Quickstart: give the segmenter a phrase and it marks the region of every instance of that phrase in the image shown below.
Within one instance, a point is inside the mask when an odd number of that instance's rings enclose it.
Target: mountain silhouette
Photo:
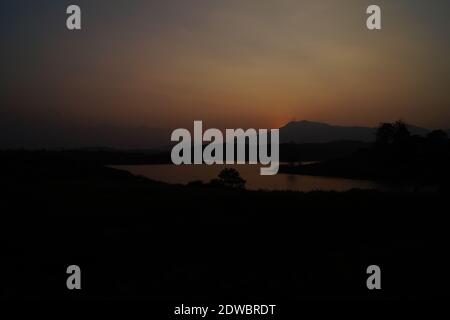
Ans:
[[[173,143],[170,140],[171,132],[176,128],[160,128],[151,126],[129,127],[106,125],[77,126],[73,125],[65,125],[53,122],[18,121],[17,119],[0,118],[0,127],[4,133],[0,138],[0,149],[12,149],[16,148],[37,149],[75,149],[89,147],[134,150],[151,149],[168,150]],[[337,141],[351,141],[370,142],[374,141],[376,128],[357,126],[340,126],[317,122],[302,120],[304,121],[293,121],[280,128],[280,143],[325,143]],[[408,128],[411,134],[425,136],[431,130],[409,125]],[[450,129],[448,132],[450,137]]]
[[[108,125],[81,126],[69,125],[65,125],[57,123],[49,123],[14,121],[7,122],[3,119],[0,119],[0,127],[4,133],[0,138],[0,149],[12,149],[16,148],[35,149],[74,149],[85,148],[106,149],[110,148],[115,149],[167,149],[170,142],[170,138],[171,130],[163,128],[142,126],[128,127]]]
[[[293,121],[280,128],[280,143],[288,143],[292,142],[297,143],[323,143],[335,141],[340,141],[344,140],[353,141],[371,142],[375,140],[376,127],[348,126],[331,125],[324,123],[304,120],[302,121]],[[408,128],[411,134],[423,136],[430,132],[430,130],[416,126],[408,125]]]

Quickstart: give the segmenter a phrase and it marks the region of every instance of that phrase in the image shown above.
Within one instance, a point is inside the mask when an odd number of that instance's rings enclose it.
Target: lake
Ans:
[[[406,191],[411,187],[394,186],[367,180],[359,180],[329,177],[322,177],[301,175],[279,174],[272,176],[260,176],[259,165],[216,165],[212,166],[202,165],[185,165],[177,166],[169,164],[163,165],[120,165],[111,167],[127,171],[135,175],[140,175],[154,180],[172,184],[186,184],[189,182],[199,180],[204,182],[208,182],[216,177],[223,168],[228,167],[232,167],[239,171],[242,177],[247,181],[246,188],[250,190],[280,190],[303,191],[307,192],[315,190],[334,191],[346,191],[354,188],[365,189],[376,189],[386,191]]]

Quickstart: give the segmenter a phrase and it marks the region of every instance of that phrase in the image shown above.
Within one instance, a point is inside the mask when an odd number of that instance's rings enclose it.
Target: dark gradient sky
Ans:
[[[450,128],[450,40],[450,0],[421,1],[407,0],[374,1],[358,0],[225,0],[121,1],[117,0],[71,1],[16,0],[0,2],[1,42],[1,126],[16,134],[23,128],[97,126],[137,127],[141,126],[171,128],[191,126],[194,119],[205,120],[207,127],[277,127],[293,119],[306,119],[339,124],[376,126],[379,122],[401,119],[420,126]],[[383,31],[369,32],[365,26],[365,9],[370,4],[379,4],[383,10]],[[69,32],[65,27],[65,9],[70,4],[80,4],[83,15],[83,31]]]

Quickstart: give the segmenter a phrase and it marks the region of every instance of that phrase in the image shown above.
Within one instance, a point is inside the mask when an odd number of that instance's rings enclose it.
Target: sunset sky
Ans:
[[[89,125],[140,126],[171,128],[192,126],[192,120],[203,120],[208,127],[241,127],[274,128],[294,119],[320,121],[334,124],[375,126],[380,122],[401,119],[419,126],[450,128],[450,1],[378,0],[204,0],[130,1],[120,0],[33,1],[16,0],[0,2],[1,42],[1,97],[0,126],[28,123],[65,126]],[[367,31],[365,9],[371,4],[381,5],[383,17],[381,31]],[[66,29],[66,6],[77,3],[82,9],[82,30],[73,32]]]

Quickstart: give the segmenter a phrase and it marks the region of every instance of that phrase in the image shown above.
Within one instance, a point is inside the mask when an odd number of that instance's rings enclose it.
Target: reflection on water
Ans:
[[[174,184],[186,184],[189,182],[199,180],[207,182],[216,177],[223,168],[228,167],[232,167],[238,170],[243,178],[247,181],[246,188],[250,190],[256,190],[260,189],[269,190],[280,190],[303,191],[321,190],[332,191],[345,191],[353,188],[387,190],[398,190],[403,188],[386,185],[371,181],[328,177],[321,177],[300,175],[280,174],[273,176],[260,176],[259,165],[216,165],[212,166],[202,165],[184,165],[178,166],[167,164],[165,165],[130,165],[112,166],[115,168],[125,170],[135,175],[141,175],[149,178],[153,180]]]

